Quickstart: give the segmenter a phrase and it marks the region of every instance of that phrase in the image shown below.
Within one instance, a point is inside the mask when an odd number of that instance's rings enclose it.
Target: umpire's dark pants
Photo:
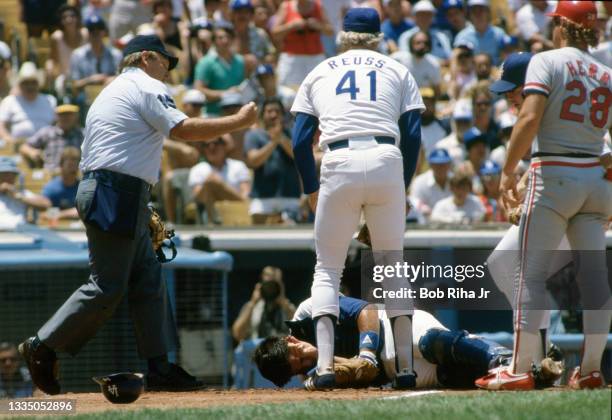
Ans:
[[[90,223],[85,223],[89,252],[89,264],[92,272],[87,282],[78,288],[37,333],[41,341],[54,350],[67,352],[74,355],[91,339],[106,320],[110,318],[126,293],[135,331],[139,354],[144,358],[159,356],[176,349],[177,341],[176,329],[170,308],[165,285],[161,277],[161,267],[153,250],[148,228],[150,212],[147,206],[150,196],[148,184],[130,176],[129,182],[136,180],[143,185],[137,192],[138,211],[134,238],[106,232]],[[76,204],[81,220],[85,218],[94,198],[96,186],[100,179],[92,176],[81,181],[78,188]],[[125,175],[104,171],[104,182],[117,186],[127,179]]]

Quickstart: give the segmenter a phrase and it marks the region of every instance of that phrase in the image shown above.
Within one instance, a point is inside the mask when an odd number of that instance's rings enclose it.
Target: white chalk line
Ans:
[[[385,397],[380,398],[380,399],[385,400],[393,400],[405,398],[418,397],[426,395],[441,393],[444,391],[438,390],[427,390],[425,391],[418,391],[403,393],[405,394],[396,395]]]

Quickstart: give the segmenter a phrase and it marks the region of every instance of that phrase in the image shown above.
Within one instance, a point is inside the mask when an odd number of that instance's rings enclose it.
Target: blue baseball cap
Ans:
[[[105,22],[103,18],[97,15],[93,14],[86,18],[85,23],[84,21],[84,26],[90,31],[97,29],[106,30],[107,28],[106,22]]]
[[[430,165],[433,164],[446,164],[451,162],[452,160],[447,150],[445,149],[435,149],[429,154],[428,158],[428,162]]]
[[[3,173],[13,173],[17,174],[20,173],[15,160],[12,158],[8,156],[0,156],[0,172]]]
[[[507,47],[514,47],[518,46],[519,40],[517,36],[505,35],[501,38],[501,39],[499,43],[500,44],[500,48],[503,49]]]
[[[468,149],[476,143],[478,142],[482,142],[488,145],[486,134],[482,132],[476,127],[472,127],[464,133],[463,138],[466,149]]]
[[[252,4],[251,0],[233,0],[231,4],[231,9],[235,11],[237,10],[246,9],[253,10],[254,8]]]
[[[128,42],[123,51],[123,56],[125,57],[133,53],[144,51],[153,51],[164,55],[169,61],[169,71],[175,68],[178,62],[178,58],[170,54],[166,49],[160,38],[156,35],[137,35]]]
[[[351,8],[345,15],[343,22],[343,30],[347,32],[370,33],[374,34],[380,32],[380,18],[378,12],[372,8]]]
[[[257,76],[270,75],[274,75],[274,69],[272,65],[270,64],[261,64],[257,66],[256,70],[256,74]]]
[[[489,160],[488,160],[484,162],[480,168],[480,175],[486,176],[489,175],[499,175],[501,172],[501,168],[496,162]]]
[[[463,9],[463,4],[462,0],[444,0],[443,5],[442,3],[442,8],[445,12],[450,9],[453,8]]]
[[[502,63],[501,70],[501,78],[495,82],[489,87],[491,91],[498,94],[502,94],[510,91],[524,84],[527,70],[530,60],[534,55],[530,53],[515,53],[508,56],[506,60]]]

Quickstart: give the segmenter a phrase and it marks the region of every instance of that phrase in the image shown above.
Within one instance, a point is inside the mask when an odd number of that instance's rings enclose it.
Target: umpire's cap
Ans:
[[[118,373],[105,376],[91,378],[100,385],[102,393],[111,403],[120,404],[130,403],[136,401],[142,393],[144,389],[144,385],[143,374],[139,373],[132,373],[126,372],[122,373]]]
[[[133,53],[144,51],[153,51],[164,55],[169,61],[169,71],[175,68],[178,62],[178,58],[174,56],[169,52],[166,49],[160,38],[156,35],[137,35],[128,42],[123,51],[123,56],[125,57]]]
[[[524,52],[522,53],[516,53],[509,55],[502,65],[501,70],[501,78],[495,82],[489,87],[491,91],[498,94],[502,94],[513,90],[519,86],[524,85],[528,66],[533,54]]]

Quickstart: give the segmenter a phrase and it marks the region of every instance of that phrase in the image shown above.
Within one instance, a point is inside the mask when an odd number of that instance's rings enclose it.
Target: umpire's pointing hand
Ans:
[[[248,128],[256,122],[257,116],[257,112],[258,112],[256,104],[253,102],[249,102],[249,103],[241,107],[237,114],[239,118],[241,128]]]

